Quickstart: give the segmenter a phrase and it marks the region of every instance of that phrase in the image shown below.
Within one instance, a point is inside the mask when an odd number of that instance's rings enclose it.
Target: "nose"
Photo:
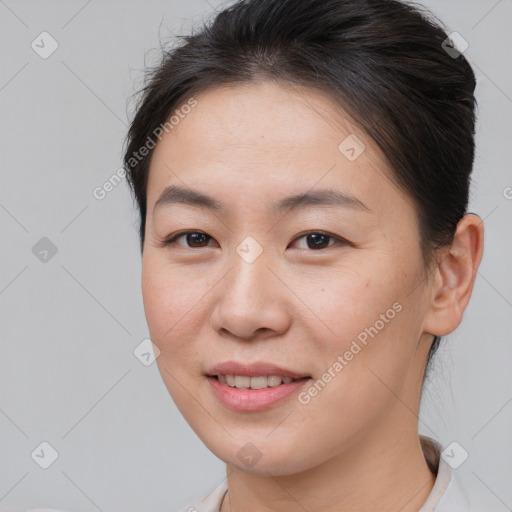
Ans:
[[[230,335],[235,338],[242,339],[268,338],[283,334],[289,328],[291,321],[291,293],[277,276],[269,259],[262,255],[250,264],[242,258],[235,252],[230,261],[230,270],[216,289],[218,296],[211,318],[213,328],[222,335]]]

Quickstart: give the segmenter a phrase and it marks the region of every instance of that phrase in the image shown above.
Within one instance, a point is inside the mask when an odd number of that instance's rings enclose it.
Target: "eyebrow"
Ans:
[[[281,199],[270,207],[269,211],[274,214],[282,213],[285,210],[295,210],[307,207],[320,206],[347,207],[370,211],[370,209],[356,197],[341,191],[333,189],[323,189],[321,190],[309,191]],[[155,203],[153,208],[153,212],[164,206],[176,204],[184,204],[197,207],[221,212],[227,210],[227,205],[210,196],[192,189],[188,189],[177,186],[168,186],[163,191]]]

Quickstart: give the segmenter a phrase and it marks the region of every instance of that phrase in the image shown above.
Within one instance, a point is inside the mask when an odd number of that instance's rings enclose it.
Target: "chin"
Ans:
[[[283,476],[295,474],[308,470],[322,462],[321,457],[317,454],[311,457],[306,457],[302,448],[307,443],[307,438],[301,441],[297,440],[293,446],[285,446],[279,437],[272,441],[262,439],[261,443],[254,437],[252,442],[234,438],[224,443],[210,443],[202,436],[198,434],[201,439],[211,452],[227,464],[245,473],[262,476]]]

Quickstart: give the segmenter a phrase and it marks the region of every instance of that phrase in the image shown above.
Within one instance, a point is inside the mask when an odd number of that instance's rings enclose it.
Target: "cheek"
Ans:
[[[192,277],[185,271],[172,268],[157,254],[152,254],[149,250],[144,255],[142,270],[142,290],[146,319],[152,342],[157,346],[160,352],[156,362],[163,381],[174,402],[184,417],[190,422],[196,416],[201,417],[201,408],[197,402],[191,399],[190,393],[198,387],[204,377],[201,376],[201,366],[204,356],[195,340],[200,337],[200,322],[193,322],[198,310],[195,306],[200,306],[199,300],[206,293],[202,288],[202,280],[191,281]]]
[[[343,401],[349,410],[355,411],[363,404],[368,411],[380,407],[379,402],[387,392],[377,376],[392,384],[404,378],[414,350],[418,324],[418,312],[409,304],[416,299],[409,294],[413,279],[411,270],[386,264],[381,257],[380,262],[386,268],[380,268],[377,260],[369,265],[360,264],[356,270],[337,272],[328,280],[323,281],[314,294],[310,294],[308,304],[323,322],[316,321],[326,335],[316,337],[316,360],[321,364],[316,364],[317,376],[327,385],[319,384],[323,397],[318,403],[325,400],[327,411],[332,406],[334,411]]]
[[[178,362],[176,358],[195,360],[189,352],[194,345],[191,341],[198,336],[200,322],[193,322],[200,307],[201,298],[205,295],[209,284],[206,280],[194,278],[187,269],[179,269],[170,267],[159,255],[154,255],[149,251],[144,256],[142,271],[142,290],[145,314],[152,341],[160,348],[162,358],[172,360],[173,366],[177,366]]]
[[[318,286],[306,293],[306,283],[301,296],[307,297],[304,302],[318,317],[320,326],[325,333],[324,347],[339,350],[348,349],[350,342],[358,337],[364,340],[366,330],[377,324],[378,333],[386,331],[388,326],[397,315],[396,309],[401,309],[395,304],[401,301],[403,285],[397,276],[393,277],[391,271],[379,272],[375,265],[365,268],[360,264],[358,269],[349,272],[345,269],[338,272],[332,272],[327,279],[322,279]]]

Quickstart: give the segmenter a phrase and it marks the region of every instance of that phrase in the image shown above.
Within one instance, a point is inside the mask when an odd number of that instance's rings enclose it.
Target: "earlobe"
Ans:
[[[436,271],[436,277],[433,281],[432,297],[429,311],[425,321],[424,330],[430,334],[442,336],[453,332],[462,320],[462,316],[471,295],[476,277],[478,267],[481,261],[483,253],[483,221],[476,214],[466,214],[459,222],[451,245],[440,250]]]

